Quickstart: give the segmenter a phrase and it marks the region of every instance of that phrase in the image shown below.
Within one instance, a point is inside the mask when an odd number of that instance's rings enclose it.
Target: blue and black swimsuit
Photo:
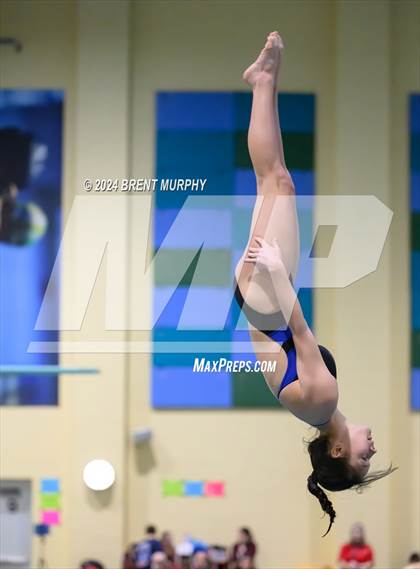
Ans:
[[[246,303],[243,297],[235,277],[235,284],[234,295],[239,307],[244,313],[250,323],[257,329],[264,333],[269,337],[280,345],[287,355],[287,368],[279,387],[277,394],[277,398],[279,398],[280,392],[288,385],[298,379],[297,368],[297,358],[296,351],[291,330],[286,324],[284,317],[281,311],[270,314],[261,313],[255,310]],[[332,375],[336,378],[337,374],[336,366],[334,358],[327,348],[321,345],[318,345],[321,355],[326,366]]]

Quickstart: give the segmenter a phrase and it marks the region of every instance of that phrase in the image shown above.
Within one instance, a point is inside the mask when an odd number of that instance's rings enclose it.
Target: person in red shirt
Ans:
[[[365,542],[364,529],[361,523],[357,523],[352,526],[350,536],[350,542],[342,546],[338,560],[338,565],[339,569],[371,569],[374,565],[374,554],[371,546]]]

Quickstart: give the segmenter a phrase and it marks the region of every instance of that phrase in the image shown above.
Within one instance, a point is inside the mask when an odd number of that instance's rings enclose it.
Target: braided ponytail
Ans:
[[[361,491],[365,487],[369,486],[373,482],[382,478],[390,474],[397,469],[391,465],[387,469],[375,472],[363,477],[349,464],[347,457],[341,457],[333,458],[331,454],[331,448],[328,436],[322,434],[317,437],[308,443],[308,453],[309,451],[313,471],[307,480],[307,487],[310,493],[318,499],[324,512],[328,514],[330,518],[330,524],[328,529],[324,536],[329,532],[336,516],[334,509],[323,489],[330,491],[341,491],[353,488],[357,491]]]
[[[328,529],[322,537],[325,537],[329,532],[335,519],[336,515],[331,502],[328,498],[326,494],[318,484],[318,480],[315,472],[311,472],[313,473],[308,477],[307,482],[307,487],[310,493],[316,497],[319,501],[321,505],[323,511],[329,515],[330,521]]]

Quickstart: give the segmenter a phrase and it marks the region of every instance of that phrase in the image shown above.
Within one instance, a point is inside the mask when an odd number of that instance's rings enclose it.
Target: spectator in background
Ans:
[[[404,569],[420,569],[420,554],[418,553],[412,553],[409,558],[408,563],[409,564],[404,567]]]
[[[152,554],[151,559],[150,565],[151,569],[171,569],[171,564],[166,554],[162,551],[157,551]]]
[[[162,550],[161,543],[157,538],[157,534],[155,526],[150,525],[145,528],[145,538],[141,542],[137,544],[135,552],[135,569],[150,569],[151,565],[151,558],[154,553]]]
[[[208,557],[207,552],[202,550],[200,550],[193,554],[193,555],[191,559],[191,569],[209,569],[210,565]]]
[[[338,565],[339,569],[371,569],[374,565],[374,555],[371,546],[366,543],[364,533],[363,524],[357,523],[351,527],[350,538],[350,542],[342,546],[338,560]]]
[[[103,565],[99,562],[94,560],[88,560],[83,562],[82,562],[79,569],[105,569]]]
[[[230,558],[230,569],[239,569],[239,564],[242,559],[247,558],[246,564],[251,561],[251,565],[253,565],[257,549],[251,532],[247,527],[243,527],[239,530],[238,541],[233,545]]]
[[[229,561],[229,553],[226,547],[221,545],[215,545],[210,546],[207,553],[211,569],[227,569]]]
[[[167,558],[171,563],[175,563],[175,554],[176,556],[175,547],[170,532],[166,531],[162,533],[161,541],[161,545],[162,551],[166,554]]]
[[[254,560],[254,559],[248,556],[246,556],[241,558],[238,562],[238,569],[255,569]]]
[[[184,556],[177,556],[177,564],[176,566],[180,568],[178,569],[191,569],[191,556],[187,556],[183,555]]]
[[[136,569],[136,552],[137,544],[135,543],[129,546],[124,554],[122,568],[125,569]]]
[[[188,535],[185,535],[180,543],[177,544],[176,549],[176,555],[177,565],[182,569],[191,569],[191,559],[194,552],[193,544],[192,544]]]

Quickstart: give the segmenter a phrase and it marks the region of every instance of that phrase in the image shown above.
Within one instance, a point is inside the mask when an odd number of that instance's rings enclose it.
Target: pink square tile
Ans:
[[[43,511],[42,514],[42,523],[52,526],[55,525],[60,525],[61,523],[61,519],[60,512],[51,510],[49,511]]]
[[[213,482],[207,482],[205,485],[205,495],[209,497],[221,497],[225,495],[225,486],[224,482],[215,481]]]

